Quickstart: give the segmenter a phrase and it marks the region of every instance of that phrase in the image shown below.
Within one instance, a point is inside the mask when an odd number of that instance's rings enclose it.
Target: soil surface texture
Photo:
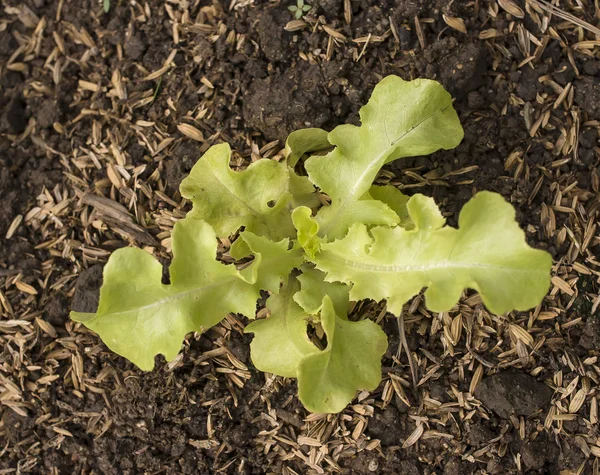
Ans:
[[[555,7],[543,0],[306,0],[311,9],[298,21],[288,9],[293,0],[147,0],[2,0],[0,18],[0,473],[87,474],[325,474],[598,474],[600,451],[598,422],[600,230],[597,225],[600,202],[600,12],[594,0],[560,0]],[[69,310],[95,311],[104,264],[113,250],[128,245],[143,247],[168,262],[172,226],[189,208],[178,192],[178,184],[205,150],[225,140],[236,150],[233,164],[241,167],[260,157],[280,158],[286,135],[296,129],[358,122],[358,112],[379,80],[389,74],[437,79],[450,91],[465,131],[464,141],[454,150],[393,162],[377,181],[396,185],[407,194],[424,193],[436,199],[453,225],[463,204],[478,190],[499,192],[514,205],[530,245],[550,251],[555,261],[551,292],[537,309],[503,315],[488,314],[477,293],[469,292],[451,312],[432,314],[417,296],[406,319],[408,343],[418,368],[418,389],[413,391],[407,355],[397,356],[399,338],[395,318],[373,302],[359,302],[353,309],[378,320],[390,336],[381,386],[373,392],[362,392],[341,415],[309,414],[298,401],[294,381],[260,373],[252,366],[244,318],[232,316],[204,334],[189,335],[177,360],[168,363],[158,357],[155,371],[144,373],[106,348],[97,336],[69,319]]]

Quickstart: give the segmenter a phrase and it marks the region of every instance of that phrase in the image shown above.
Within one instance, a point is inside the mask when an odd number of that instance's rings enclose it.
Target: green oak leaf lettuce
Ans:
[[[71,317],[99,334],[108,347],[145,370],[153,369],[155,355],[162,354],[170,361],[175,358],[187,333],[206,330],[232,312],[255,318],[258,297],[265,296],[269,317],[251,322],[245,331],[254,335],[251,345],[251,360],[259,370],[298,380],[300,401],[310,410],[323,413],[340,412],[361,389],[373,390],[381,381],[381,359],[387,345],[382,328],[361,314],[356,322],[347,318],[351,302],[364,299],[387,300],[387,310],[400,317],[404,303],[424,289],[426,304],[432,311],[447,311],[456,304],[465,288],[478,290],[485,305],[494,313],[528,309],[539,304],[548,290],[552,260],[548,253],[530,248],[515,219],[515,210],[499,195],[482,191],[473,197],[460,212],[458,229],[449,226],[433,199],[417,194],[409,198],[393,186],[373,184],[383,165],[403,157],[424,155],[457,146],[464,135],[450,96],[435,80],[406,81],[391,75],[377,85],[367,105],[360,110],[361,126],[343,125],[328,133],[318,128],[292,132],[286,143],[283,160],[259,159],[240,172],[230,168],[231,151],[228,144],[214,145],[200,158],[180,187],[182,196],[192,201],[192,211],[174,226],[170,284],[163,284],[163,266],[147,251],[129,248],[115,251],[106,265],[98,310],[92,314],[72,312]],[[232,239],[231,247],[217,257],[217,237]]]
[[[293,277],[279,295],[271,295],[266,304],[270,312],[270,317],[250,323],[244,331],[255,334],[251,345],[252,361],[259,370],[287,377],[296,377],[298,381],[300,399],[309,410],[322,413],[333,413],[341,411],[352,400],[359,389],[375,389],[381,378],[381,358],[387,347],[387,336],[377,324],[369,320],[354,322],[348,320],[345,313],[337,314],[331,299],[326,294],[318,307],[322,327],[327,337],[327,347],[320,351],[310,340],[307,333],[309,321],[314,320],[295,300],[299,287],[299,281]]]
[[[298,370],[298,390],[300,399],[307,409],[321,413],[336,413],[342,411],[351,401],[359,389],[375,390],[381,380],[381,359],[387,348],[387,338],[381,327],[371,320],[364,320],[356,322],[349,321],[344,314],[337,314],[329,296],[324,296],[321,312],[321,323],[327,337],[327,347],[322,351],[310,354],[301,360]]]
[[[515,211],[500,195],[482,191],[469,201],[460,213],[458,230],[444,225],[444,219],[431,198],[416,194],[408,202],[408,210],[415,227],[411,230],[378,226],[369,229],[362,223],[354,224],[344,238],[321,246],[321,251],[314,261],[319,269],[327,273],[327,280],[343,282],[352,286],[350,297],[354,300],[369,298],[377,300],[387,299],[388,310],[399,316],[403,305],[425,287],[426,305],[433,311],[446,311],[456,304],[465,288],[473,288],[479,292],[485,305],[493,312],[500,314],[513,309],[526,310],[538,304],[549,290],[552,259],[548,253],[530,248],[526,243],[524,233],[515,221]]]
[[[306,176],[302,176],[295,173],[294,168],[302,156],[310,152],[320,152],[326,150],[331,149],[332,145],[327,141],[328,133],[322,129],[316,128],[308,128],[292,132],[287,138],[285,146],[285,152],[287,159],[287,163],[290,168],[290,190],[293,196],[292,205],[297,206],[317,207],[320,203],[318,195],[314,186]]]
[[[289,171],[286,164],[266,159],[259,160],[251,164],[246,170],[238,172],[231,169],[229,165],[231,150],[228,144],[219,144],[211,147],[193,167],[189,175],[181,182],[180,191],[182,196],[191,200],[194,207],[187,216],[208,222],[215,230],[219,237],[228,236],[234,233],[241,227],[256,234],[266,236],[277,240],[295,235],[288,206],[292,198],[289,188]]]
[[[279,242],[274,242],[264,237],[258,236],[248,231],[244,231],[240,236],[246,243],[254,256],[254,262],[247,268],[241,272],[249,282],[255,283],[259,289],[269,291],[273,293],[278,293],[280,289],[280,285],[286,282],[292,270],[301,266],[304,261],[304,257],[301,249],[297,244],[289,250],[290,242],[287,238]]]
[[[310,208],[303,206],[295,208],[292,214],[293,223],[297,231],[297,242],[304,250],[308,258],[312,260],[318,252],[322,241],[318,235],[319,227],[318,223],[312,216],[312,212]]]
[[[317,218],[321,226],[321,234],[329,239],[341,238],[353,223],[392,225],[397,223],[397,215],[384,203],[370,199],[368,192],[383,165],[402,157],[426,155],[441,149],[455,148],[463,138],[463,131],[456,113],[453,108],[451,95],[437,82],[423,79],[405,81],[396,76],[387,76],[376,86],[368,103],[360,110],[361,126],[343,125],[337,127],[328,135],[328,141],[337,148],[325,156],[313,156],[306,161],[306,169],[312,182],[331,198],[331,205],[320,210]]]
[[[314,186],[307,177],[296,174],[291,167],[288,171],[289,175],[289,190],[292,195],[291,202],[291,208],[302,206],[310,207],[311,208],[318,207],[321,203],[318,192]]]
[[[385,185],[381,186],[377,185],[373,185],[368,192],[371,198],[382,202],[389,206],[397,215],[399,219],[399,225],[406,228],[412,228],[414,225],[411,220],[408,212],[407,205],[409,197],[392,185]]]
[[[253,364],[260,370],[286,377],[297,377],[297,371],[300,361],[309,354],[319,352],[318,348],[310,341],[307,333],[310,316],[294,301],[293,297],[300,287],[298,280],[291,277],[288,283],[279,294],[270,296],[266,303],[270,316],[266,318],[252,322],[245,329],[245,333],[254,333],[254,338],[251,344],[251,356]]]
[[[324,297],[328,295],[334,306],[336,313],[341,314],[347,314],[349,307],[350,299],[349,295],[350,287],[345,284],[338,282],[326,282],[326,273],[314,268],[312,264],[307,264],[301,267],[302,273],[298,278],[301,288],[294,296],[294,301],[300,305],[309,315],[317,315],[321,309]]]
[[[144,370],[153,370],[155,354],[163,354],[168,361],[176,357],[187,333],[209,328],[215,325],[229,313],[254,314],[259,292],[258,288],[244,279],[234,266],[222,264],[216,260],[217,243],[215,234],[211,226],[200,220],[186,219],[176,223],[172,236],[174,257],[170,269],[170,285],[162,284],[163,266],[144,249],[124,248],[114,252],[105,267],[98,309],[95,314],[72,312],[71,317],[97,333],[111,350],[125,357]]]
[[[289,167],[295,167],[302,156],[310,152],[317,152],[326,150],[333,147],[328,140],[328,132],[322,129],[316,128],[308,128],[295,131],[290,134],[286,140],[285,151]]]

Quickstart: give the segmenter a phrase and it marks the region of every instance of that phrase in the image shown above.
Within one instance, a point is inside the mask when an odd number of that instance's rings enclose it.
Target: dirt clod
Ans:
[[[547,386],[526,373],[508,370],[484,379],[478,386],[475,394],[477,398],[481,400],[485,407],[495,412],[501,417],[507,419],[513,414],[520,416],[528,416],[537,411],[547,407],[552,396],[552,390]]]
[[[47,128],[52,126],[56,122],[58,118],[58,106],[55,100],[45,100],[41,105],[39,109],[36,113],[36,117],[38,125],[43,128]]]
[[[578,105],[586,110],[590,119],[600,119],[600,82],[597,77],[588,76],[584,76],[580,79],[575,81],[575,101]]]
[[[4,133],[19,134],[23,132],[27,124],[26,104],[21,97],[14,97],[9,99],[7,104],[2,107],[2,113],[0,116],[0,133]]]
[[[314,83],[316,87],[309,90],[295,88],[296,80],[292,75],[284,74],[278,77],[270,76],[265,79],[257,79],[251,84],[249,93],[245,100],[243,108],[245,121],[253,127],[259,130],[270,140],[279,139],[283,142],[290,132],[299,128],[314,127],[323,127],[332,117],[329,106],[329,101],[318,85],[323,80],[319,69],[312,67],[300,75],[300,81],[305,80],[309,83]],[[320,80],[315,81],[311,80],[315,75],[320,76]]]
[[[550,465],[551,464],[555,464],[559,453],[559,448],[550,439],[545,433],[540,433],[533,441],[522,441],[518,447],[518,451],[521,455],[525,467],[530,470],[541,470]]]
[[[588,350],[592,350],[596,349],[600,347],[600,319],[596,316],[590,316],[587,320],[586,324],[581,337],[579,343],[582,347]]]

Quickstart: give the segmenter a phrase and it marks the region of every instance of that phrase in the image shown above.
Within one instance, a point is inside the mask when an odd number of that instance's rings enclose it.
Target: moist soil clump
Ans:
[[[566,21],[531,2],[460,2],[397,0],[314,1],[304,19],[295,23],[286,3],[274,2],[111,2],[107,13],[96,0],[51,2],[6,0],[0,15],[0,114],[0,430],[0,470],[10,473],[307,473],[504,474],[591,473],[599,449],[597,427],[598,292],[599,128],[600,50],[588,25],[597,26],[598,11],[560,4],[575,20]],[[406,355],[397,356],[398,337],[395,318],[374,302],[359,303],[354,311],[374,319],[381,315],[391,344],[383,362],[383,381],[375,392],[362,392],[341,415],[311,415],[298,403],[296,382],[260,373],[252,366],[243,319],[233,315],[206,333],[189,335],[176,361],[156,360],[156,370],[145,374],[107,349],[97,336],[68,319],[68,311],[95,312],[104,265],[113,250],[130,245],[143,247],[168,263],[172,225],[189,210],[177,187],[199,157],[213,144],[227,140],[235,150],[231,165],[242,168],[260,157],[280,159],[286,135],[299,128],[359,123],[358,112],[379,80],[389,74],[437,79],[452,93],[466,136],[457,149],[394,162],[381,173],[377,182],[394,184],[407,194],[422,193],[435,197],[451,225],[457,225],[459,208],[478,190],[499,191],[514,207],[529,244],[550,251],[555,259],[553,288],[538,309],[491,316],[475,293],[469,292],[450,313],[431,314],[419,296],[406,320],[408,342],[417,366],[418,386],[414,390]],[[181,133],[181,123],[195,127],[194,137]]]

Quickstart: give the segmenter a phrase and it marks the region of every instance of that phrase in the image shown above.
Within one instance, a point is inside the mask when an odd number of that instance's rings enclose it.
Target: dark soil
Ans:
[[[547,409],[552,398],[552,390],[544,384],[524,373],[507,370],[485,379],[477,388],[475,395],[483,404],[504,419],[509,419],[511,415],[524,416],[529,416],[537,411]]]
[[[514,19],[501,10],[494,19],[487,13],[496,2],[396,1],[351,0],[352,23],[345,24],[343,1],[314,0],[309,17],[342,33],[350,40],[336,43],[319,27],[288,33],[284,28],[292,18],[286,4],[262,2],[230,9],[226,1],[209,14],[210,2],[190,2],[191,18],[215,26],[209,35],[190,29],[175,46],[169,12],[177,2],[148,1],[151,17],[140,24],[141,4],[114,0],[107,15],[96,0],[65,0],[57,22],[57,2],[46,0],[5,1],[7,6],[26,6],[33,16],[47,19],[40,45],[21,72],[0,67],[0,290],[8,294],[13,313],[0,306],[2,321],[43,319],[56,330],[49,336],[38,323],[30,337],[18,340],[13,327],[6,330],[0,370],[0,383],[8,379],[20,390],[25,416],[2,404],[0,410],[0,470],[4,473],[207,473],[319,473],[292,451],[308,455],[311,448],[295,444],[305,427],[306,412],[297,401],[294,382],[270,379],[252,367],[248,351],[249,338],[233,325],[188,339],[181,361],[171,369],[161,360],[153,373],[143,373],[107,350],[96,337],[68,320],[68,310],[95,311],[105,255],[92,259],[76,246],[92,231],[75,212],[63,219],[70,251],[43,245],[51,239],[46,228],[22,223],[10,239],[4,238],[13,220],[41,203],[39,196],[71,181],[71,174],[127,206],[127,198],[108,183],[105,169],[81,172],[74,159],[100,147],[92,137],[95,120],[110,129],[130,164],[147,166],[141,177],[150,181],[157,170],[168,196],[177,196],[177,185],[211,142],[225,140],[248,158],[252,143],[283,142],[287,134],[301,127],[331,127],[356,120],[374,85],[386,74],[437,79],[453,94],[466,137],[457,149],[393,163],[389,169],[408,193],[421,192],[434,196],[454,224],[459,208],[478,190],[498,191],[517,208],[517,217],[532,244],[563,260],[570,243],[548,234],[541,214],[545,205],[554,205],[555,183],[579,182],[577,187],[594,195],[593,176],[598,173],[598,122],[600,118],[600,60],[551,40],[534,66],[517,66],[524,58],[516,40]],[[598,430],[589,427],[589,406],[557,430],[543,427],[554,394],[547,384],[560,371],[567,386],[577,371],[574,357],[596,357],[600,338],[600,321],[589,312],[574,316],[561,310],[558,326],[580,315],[582,323],[553,334],[555,321],[544,322],[539,332],[552,341],[524,359],[505,365],[498,355],[509,348],[510,336],[498,336],[498,347],[480,356],[490,364],[474,395],[478,401],[455,406],[456,392],[467,393],[475,361],[464,337],[450,356],[438,336],[411,327],[411,347],[420,355],[422,369],[431,362],[421,348],[432,354],[441,369],[414,394],[407,389],[411,409],[397,396],[387,407],[381,403],[382,387],[367,401],[374,409],[364,433],[382,444],[371,451],[350,442],[337,461],[344,474],[574,473],[587,459],[573,435]],[[557,93],[544,77],[563,87],[573,82],[573,109],[580,119],[578,157],[556,165],[562,156],[553,148],[567,123],[553,116],[549,126],[531,138],[525,111],[544,112],[541,99]],[[157,99],[138,108],[127,107],[108,93],[113,70],[120,68],[132,100],[149,86],[140,79],[162,66],[174,47],[176,67],[153,84]],[[160,135],[177,137],[163,159],[156,158],[135,132],[121,133],[118,121],[155,121],[165,125]],[[34,28],[11,14],[0,12],[0,64],[4,64]],[[205,357],[206,352],[223,347],[249,368],[249,377],[240,389],[226,376],[224,360]],[[207,100],[209,111],[198,125],[208,139],[202,145],[180,135],[176,126],[189,113],[194,117]],[[430,428],[451,437],[426,438],[403,450],[402,446],[414,429],[417,409]],[[62,77],[58,85],[44,62],[57,51],[53,32],[65,40]],[[107,252],[128,242],[109,229],[105,240],[94,243]],[[96,44],[86,61],[81,60],[88,48],[67,31],[88,31]],[[468,35],[447,27],[441,13],[465,19]],[[358,61],[364,43],[351,43],[350,38],[384,35],[391,26],[398,31],[368,45]],[[289,443],[267,450],[267,433],[276,427]],[[18,291],[7,281],[19,273],[20,281],[39,290],[34,297]],[[72,378],[79,357],[87,387],[78,390]],[[78,90],[79,80],[97,82],[105,89],[94,93]],[[452,408],[442,416],[423,403],[424,397]],[[491,27],[504,33],[494,41],[480,39],[480,32]],[[508,156],[518,152],[523,174],[506,165]],[[538,38],[545,36],[528,15],[522,22]],[[569,215],[557,213],[557,231],[565,223],[578,232]],[[422,19],[425,49],[416,34],[415,15]],[[112,112],[112,117],[79,115],[88,110]],[[160,232],[159,225],[138,220],[156,237]],[[163,206],[147,201],[146,211],[158,213]],[[59,375],[57,379],[37,385],[40,376]],[[565,41],[578,41],[571,30],[563,30]],[[392,368],[393,343],[383,365]],[[28,364],[19,364],[19,352],[28,354]],[[397,341],[392,318],[390,342]],[[408,368],[400,366],[404,379],[409,380]],[[450,173],[477,165],[462,175]],[[69,124],[64,134],[55,124]],[[589,293],[598,291],[591,279]]]

